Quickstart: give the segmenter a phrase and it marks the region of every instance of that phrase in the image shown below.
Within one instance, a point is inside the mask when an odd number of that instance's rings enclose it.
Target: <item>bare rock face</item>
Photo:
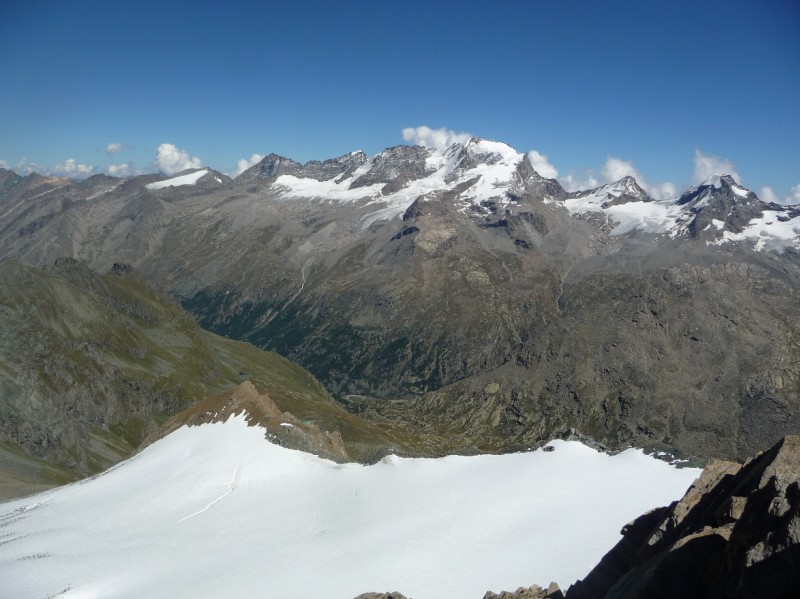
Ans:
[[[545,589],[537,585],[533,585],[529,587],[519,587],[515,592],[504,591],[499,594],[494,593],[490,591],[485,594],[483,599],[563,599],[564,595],[557,584],[553,582]]]
[[[800,584],[800,436],[787,436],[772,448],[749,461],[743,466],[727,462],[711,464],[679,502],[643,515],[623,529],[623,538],[585,579],[569,588],[567,599],[619,599],[680,597],[687,598],[759,598],[796,597]]]
[[[358,596],[354,599],[407,599],[404,595],[398,592],[388,592],[386,593],[365,593]]]

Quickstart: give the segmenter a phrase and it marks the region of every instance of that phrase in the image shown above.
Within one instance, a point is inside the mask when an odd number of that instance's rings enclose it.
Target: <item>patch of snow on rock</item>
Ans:
[[[169,179],[148,184],[145,187],[152,190],[161,189],[172,186],[193,185],[209,171],[205,169],[175,177]]]
[[[787,247],[800,246],[800,216],[789,219],[784,211],[765,210],[761,217],[752,219],[744,230],[739,233],[733,233],[726,230],[717,244],[733,241],[751,240],[755,241],[755,250],[770,250],[781,251]]]

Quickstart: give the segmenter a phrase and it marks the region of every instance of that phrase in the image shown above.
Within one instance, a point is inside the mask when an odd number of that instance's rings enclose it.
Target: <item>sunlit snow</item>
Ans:
[[[752,219],[747,226],[740,233],[724,232],[723,237],[717,244],[732,241],[755,240],[755,250],[774,250],[779,251],[785,248],[800,245],[800,217],[789,219],[785,212],[770,210],[765,210],[761,217]]]
[[[165,180],[152,183],[145,186],[148,189],[160,189],[172,186],[194,185],[204,175],[209,171],[206,169],[175,177]]]
[[[567,199],[563,203],[571,214],[594,212],[604,213],[617,224],[611,233],[615,235],[621,235],[637,229],[650,233],[659,234],[668,232],[675,227],[676,219],[681,212],[681,208],[673,200],[661,201],[635,201],[603,207],[606,203],[625,194],[634,195],[636,191],[629,181],[623,180],[604,186],[584,195],[574,198]]]
[[[555,451],[489,456],[418,459],[387,458],[375,465],[337,464],[268,443],[261,428],[246,426],[243,416],[225,422],[180,429],[102,476],[0,506],[0,595],[11,597],[318,597],[349,599],[365,591],[399,590],[416,599],[479,598],[489,589],[509,589],[557,580],[563,587],[585,574],[618,539],[621,527],[640,513],[679,498],[699,472],[691,469],[679,470],[632,449],[611,457],[574,442],[552,441]]]
[[[383,195],[382,189],[386,183],[377,183],[367,187],[351,188],[351,184],[373,167],[373,161],[368,161],[347,177],[324,181],[287,175],[279,176],[274,184],[288,197],[317,199],[344,202],[351,202],[367,198],[369,202],[380,206],[364,217],[362,224],[365,228],[377,220],[389,219],[399,215],[418,197],[434,192],[452,189],[467,181],[474,180],[473,184],[460,195],[464,202],[477,202],[492,198],[504,198],[506,192],[511,184],[516,170],[524,156],[506,144],[473,138],[465,144],[456,143],[444,151],[431,149],[424,165],[429,172],[425,177],[410,181],[401,189]],[[460,168],[459,159],[464,149],[485,158],[469,168]]]

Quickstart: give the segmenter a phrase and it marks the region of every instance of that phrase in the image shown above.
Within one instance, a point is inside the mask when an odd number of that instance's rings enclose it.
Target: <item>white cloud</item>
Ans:
[[[51,170],[53,174],[64,176],[71,178],[84,178],[89,176],[94,170],[93,166],[77,163],[76,159],[70,158],[65,161],[65,163],[57,165]]]
[[[159,145],[155,162],[155,166],[161,171],[168,175],[174,174],[183,170],[194,168],[198,168],[202,166],[202,160],[197,157],[191,157],[187,151],[178,148],[174,145],[169,143],[163,143]]]
[[[406,128],[402,130],[403,140],[411,142],[415,145],[421,145],[441,151],[445,150],[455,143],[466,143],[473,135],[464,132],[458,133],[445,128],[433,129],[426,126],[421,126],[414,128]]]
[[[741,183],[740,177],[731,161],[717,156],[710,155],[706,155],[696,149],[695,152],[695,167],[693,179],[693,183],[697,185],[701,183],[713,175],[730,175],[737,183]]]
[[[9,168],[9,164],[4,160],[0,160],[0,168],[4,168],[5,169]]]
[[[661,200],[674,199],[678,197],[676,186],[670,182],[665,182],[659,184],[651,185],[646,188],[651,197],[657,200]]]
[[[766,202],[781,203],[779,196],[774,191],[770,186],[764,186],[758,194],[761,200]]]
[[[653,199],[658,200],[672,199],[676,197],[676,186],[670,182],[654,184],[650,184],[638,169],[634,166],[632,162],[615,157],[609,157],[602,168],[601,173],[606,182],[611,183],[619,180],[627,176],[632,176],[637,182]]]
[[[800,182],[798,184],[792,187],[790,191],[791,195],[788,198],[789,202],[793,204],[800,204]]]
[[[263,160],[264,156],[259,154],[254,154],[248,159],[240,159],[237,163],[236,169],[234,177],[238,176],[246,170],[250,168],[258,163]]]
[[[569,192],[579,191],[596,188],[600,185],[600,181],[595,178],[591,172],[587,172],[580,174],[576,174],[572,172],[559,180],[559,181],[564,189]]]
[[[116,165],[111,164],[107,166],[107,170],[108,174],[115,177],[126,177],[132,174],[132,166],[130,162]]]
[[[633,176],[641,186],[643,179],[641,173],[633,166],[632,162],[623,160],[615,157],[609,157],[602,168],[601,173],[605,180],[609,183],[617,181],[627,176]]]
[[[107,154],[115,154],[119,152],[124,148],[123,144],[118,142],[113,142],[115,143],[110,143],[106,146],[105,150]]]
[[[535,171],[545,178],[552,179],[556,178],[558,175],[558,170],[548,161],[548,157],[535,150],[531,150],[527,154],[528,159]]]
[[[28,162],[27,157],[22,157],[17,163],[12,165],[7,163],[5,168],[9,168],[19,175],[25,176],[35,172],[44,175],[51,175],[54,170],[32,162]]]

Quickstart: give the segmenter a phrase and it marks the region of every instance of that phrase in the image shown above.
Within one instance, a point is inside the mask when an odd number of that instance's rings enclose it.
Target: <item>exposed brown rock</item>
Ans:
[[[386,593],[364,593],[354,598],[356,599],[407,599],[404,595],[398,592],[388,592]]]
[[[150,443],[165,436],[184,425],[193,426],[213,422],[223,422],[233,415],[245,413],[248,425],[264,427],[271,442],[288,447],[309,452],[334,461],[342,462],[350,460],[339,431],[322,431],[316,424],[301,421],[289,412],[282,412],[267,393],[260,393],[250,381],[245,381],[234,389],[203,400],[173,417],[154,437],[148,440]]]

